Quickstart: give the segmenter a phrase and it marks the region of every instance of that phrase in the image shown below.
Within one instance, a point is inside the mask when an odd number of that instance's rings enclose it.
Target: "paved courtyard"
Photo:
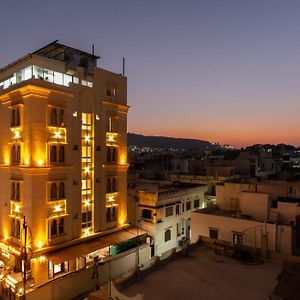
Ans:
[[[213,251],[203,247],[199,247],[191,253],[189,257],[182,258],[173,261],[150,274],[121,292],[127,295],[132,296],[139,292],[144,294],[144,299],[147,300],[173,299],[171,300],[187,299],[191,300],[195,299],[230,300],[267,300],[272,292],[277,282],[276,279],[282,268],[281,264],[272,262],[267,262],[260,265],[246,265],[236,260],[224,256],[216,255]]]

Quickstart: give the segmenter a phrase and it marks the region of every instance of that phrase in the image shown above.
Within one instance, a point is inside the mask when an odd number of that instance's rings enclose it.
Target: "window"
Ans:
[[[18,219],[13,218],[11,222],[11,235],[19,239],[20,239],[21,228],[20,224],[20,220]]]
[[[89,208],[86,205],[85,208],[86,210],[82,212],[82,222],[81,227],[84,228],[91,227],[92,225],[92,211],[87,209]]]
[[[65,150],[64,145],[56,146],[57,145],[52,145],[50,148],[50,163],[64,163],[65,161]]]
[[[11,127],[19,127],[21,123],[20,112],[20,108],[18,107],[14,108],[13,108],[11,112]]]
[[[112,117],[108,117],[107,122],[107,131],[110,132],[117,132],[117,119]]]
[[[65,183],[63,182],[53,182],[52,184],[51,182],[50,193],[50,200],[63,199],[65,199]]]
[[[116,88],[112,87],[107,87],[106,92],[106,96],[109,97],[116,98],[117,92]]]
[[[60,274],[68,272],[69,266],[68,261],[66,261],[62,263],[58,264],[53,264],[50,260],[49,262],[48,268],[49,274],[49,279],[51,279],[55,277],[60,275]]]
[[[187,202],[186,203],[186,211],[192,210],[191,209],[191,201]]]
[[[209,229],[209,237],[214,239],[218,239],[218,230],[216,229]]]
[[[171,230],[169,229],[165,231],[164,236],[164,241],[166,242],[171,240]]]
[[[61,235],[63,235],[65,232],[65,221],[63,217],[61,218],[56,218],[51,220],[50,225],[50,236],[51,238],[54,237]]]
[[[49,125],[55,127],[65,127],[65,112],[63,108],[59,108],[51,107],[49,110]]]
[[[170,207],[166,207],[165,213],[166,217],[168,217],[172,215],[173,215],[173,206],[168,206]]]
[[[194,208],[198,208],[200,204],[200,203],[199,199],[195,199],[194,202]]]
[[[179,215],[180,213],[180,206],[178,203],[176,206],[176,215]]]
[[[185,210],[185,205],[186,204],[182,203],[182,212],[186,211]]]
[[[109,193],[112,193],[117,192],[117,180],[114,176],[113,178],[107,178],[107,186],[106,190],[108,190],[105,192]]]
[[[142,217],[143,219],[147,219],[152,220],[152,210],[148,209],[142,209]]]
[[[20,200],[20,182],[14,182],[16,181],[12,182],[11,187],[11,199],[14,200]]]
[[[18,164],[16,165],[20,164],[21,160],[21,146],[17,144],[13,144],[11,147],[11,163],[14,164]]]
[[[111,206],[113,207],[107,207],[106,210],[106,223],[108,223],[115,222],[117,219],[117,207],[115,206]]]
[[[236,245],[242,245],[243,243],[243,234],[239,233],[233,233],[233,244]]]
[[[108,145],[107,150],[107,161],[108,163],[112,163],[117,162],[117,148],[115,147],[109,147]]]

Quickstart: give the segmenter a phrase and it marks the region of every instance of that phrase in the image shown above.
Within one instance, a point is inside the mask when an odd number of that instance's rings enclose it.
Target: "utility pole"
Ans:
[[[25,218],[25,216],[23,217],[23,221],[24,239],[23,255],[22,259],[23,263],[23,295],[22,299],[25,300],[26,300],[26,289],[27,265],[27,230],[27,226]]]

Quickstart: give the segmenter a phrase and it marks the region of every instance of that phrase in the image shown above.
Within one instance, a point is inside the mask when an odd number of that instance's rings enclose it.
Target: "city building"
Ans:
[[[5,285],[12,294],[23,294],[24,286],[20,282],[24,271],[30,285],[26,289],[38,287],[63,275],[83,269],[97,256],[102,258],[119,253],[117,244],[133,238],[134,234],[121,230],[127,227],[127,112],[127,77],[96,67],[99,57],[59,43],[55,41],[38,50],[15,61],[0,70],[0,188],[1,192],[0,203],[0,258],[3,262],[8,273],[5,278]]]
[[[207,186],[188,186],[183,184],[179,185],[174,185],[166,182],[162,182],[147,180],[149,181],[140,181],[137,187],[138,195],[137,223],[138,227],[144,229],[152,238],[151,245],[152,255],[160,256],[171,250],[182,246],[186,241],[190,240],[191,225],[190,220],[191,212],[207,206],[207,204],[210,200],[206,197]]]
[[[192,235],[192,241],[195,242],[200,238],[206,241],[222,243],[230,246],[238,245],[250,251],[255,254],[259,254],[266,257],[271,256],[283,259],[291,259],[291,256],[300,254],[300,181],[295,181],[291,182],[279,180],[268,180],[261,182],[256,182],[253,180],[243,180],[245,181],[227,182],[218,184],[216,194],[217,204],[213,206],[194,212],[191,217]]]

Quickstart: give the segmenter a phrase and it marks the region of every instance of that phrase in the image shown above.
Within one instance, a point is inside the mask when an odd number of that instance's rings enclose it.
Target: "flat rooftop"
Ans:
[[[144,300],[163,300],[167,299],[178,300],[186,299],[193,300],[205,299],[222,300],[248,300],[269,299],[277,283],[276,279],[282,268],[282,264],[271,262],[266,262],[260,265],[246,265],[237,260],[215,254],[213,251],[205,247],[199,247],[191,253],[189,257],[183,257],[173,261],[148,275],[122,291],[121,292],[128,296],[133,296],[139,293],[144,294]]]

